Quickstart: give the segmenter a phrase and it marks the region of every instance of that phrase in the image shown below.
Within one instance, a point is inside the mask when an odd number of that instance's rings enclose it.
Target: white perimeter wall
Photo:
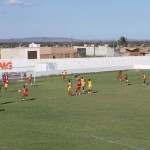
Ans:
[[[28,63],[32,66],[34,62],[34,65],[41,63],[52,63],[56,64],[56,70],[52,70],[48,72],[52,74],[58,73],[58,74],[62,72],[63,70],[67,70],[68,73],[80,73],[93,72],[112,71],[117,70],[121,70],[140,69],[150,69],[150,57],[148,56],[144,56],[138,57],[138,56],[136,57],[115,57],[89,58],[74,58],[56,59],[52,59],[46,60],[48,59],[37,61],[31,61]]]
[[[7,70],[7,69],[4,71],[15,72],[20,70],[22,71],[31,70],[35,69],[35,73],[36,71],[38,76],[39,73],[40,75],[57,74],[61,73],[63,70],[67,70],[68,73],[80,73],[93,72],[112,71],[119,70],[138,69],[150,69],[150,56],[139,56],[135,57],[131,56],[133,57],[116,57],[88,58],[73,58],[57,59],[53,59],[33,60],[27,60],[21,59],[23,60],[13,59],[11,60],[13,64],[13,69],[11,70]],[[43,65],[50,64],[54,64],[55,68],[55,70],[53,66],[49,71],[46,67],[42,67]],[[36,66],[40,66],[41,64],[41,68],[39,67],[37,68]],[[7,60],[0,60],[1,61],[9,61]]]

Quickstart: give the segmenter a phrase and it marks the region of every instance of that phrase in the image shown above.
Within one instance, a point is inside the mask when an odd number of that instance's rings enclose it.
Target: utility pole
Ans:
[[[113,49],[114,47],[114,37],[113,39]]]
[[[72,37],[71,40],[71,48],[73,46],[72,43]]]
[[[95,56],[95,43],[94,45],[94,58]]]

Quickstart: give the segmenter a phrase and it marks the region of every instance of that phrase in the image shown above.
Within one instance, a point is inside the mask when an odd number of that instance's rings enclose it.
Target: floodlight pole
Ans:
[[[94,58],[95,56],[95,43],[94,45]]]
[[[114,37],[113,39],[113,49],[114,47]]]

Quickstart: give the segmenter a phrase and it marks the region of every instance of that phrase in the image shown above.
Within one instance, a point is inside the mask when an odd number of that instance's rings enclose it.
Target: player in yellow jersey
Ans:
[[[68,82],[67,88],[68,86],[68,95],[70,95],[71,97],[72,93],[72,84],[70,80]]]
[[[91,94],[92,92],[92,83],[90,79],[88,81],[88,94]]]
[[[146,85],[146,76],[143,72],[143,85]]]
[[[67,74],[67,71],[65,69],[62,73],[62,78],[65,79]]]
[[[85,80],[82,76],[81,78],[81,82],[82,92],[84,92],[85,84]]]
[[[9,80],[7,78],[5,81],[4,87],[6,88],[4,89],[7,93],[8,86],[9,84]]]

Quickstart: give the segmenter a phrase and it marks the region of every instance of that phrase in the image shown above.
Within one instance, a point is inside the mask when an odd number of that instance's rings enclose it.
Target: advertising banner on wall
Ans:
[[[27,67],[29,67],[28,64],[27,60],[25,59],[0,59],[0,72],[15,72],[26,71]]]

